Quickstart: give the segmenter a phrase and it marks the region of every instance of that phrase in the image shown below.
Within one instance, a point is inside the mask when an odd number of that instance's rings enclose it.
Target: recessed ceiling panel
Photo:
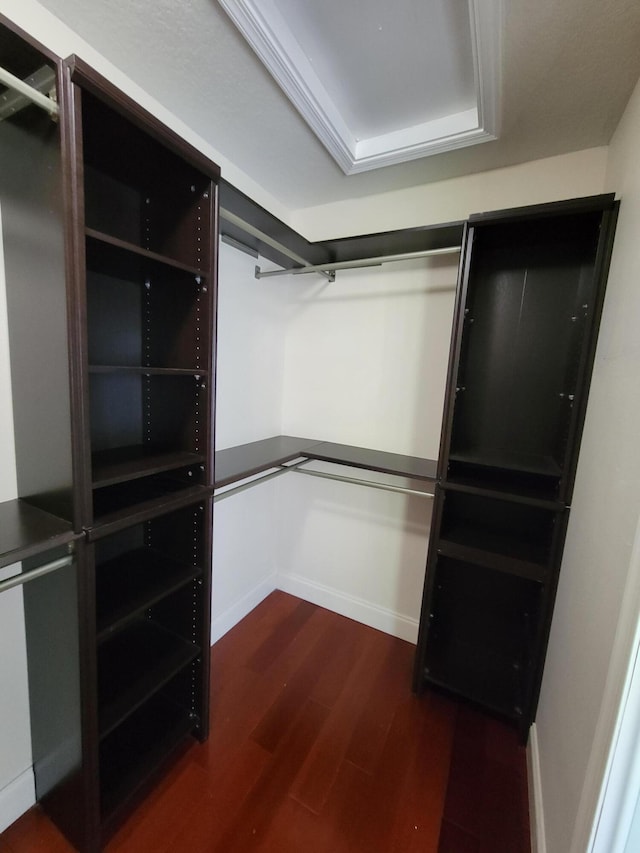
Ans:
[[[347,174],[416,158],[496,138],[497,128],[500,60],[499,54],[500,0],[348,0],[219,0],[263,62]]]

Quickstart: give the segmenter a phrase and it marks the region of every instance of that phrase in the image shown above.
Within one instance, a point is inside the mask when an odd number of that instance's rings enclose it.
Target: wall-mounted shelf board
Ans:
[[[215,452],[215,487],[220,488],[270,469],[287,463],[304,455],[304,451],[318,442],[311,439],[280,435],[258,441],[236,446]]]
[[[303,455],[310,459],[346,465],[351,467],[375,471],[382,473],[432,482],[436,482],[436,461],[424,458],[386,452],[329,442],[324,442],[312,446]]]
[[[432,460],[329,442],[321,442],[299,437],[285,436],[275,436],[270,438],[217,451],[215,455],[215,487],[220,488],[300,458],[328,462],[388,474],[431,482],[436,480],[436,462]]]
[[[48,513],[20,499],[0,503],[0,568],[65,545],[78,538],[81,534],[74,534],[71,523]]]
[[[211,494],[211,487],[202,485],[194,485],[187,488],[181,480],[172,481],[170,477],[161,474],[154,477],[129,482],[124,486],[117,484],[102,490],[102,498],[105,504],[100,506],[100,522],[98,526],[87,529],[86,534],[89,542],[95,541],[132,525],[143,522],[155,516],[207,499]],[[121,502],[124,497],[131,501],[130,505],[122,507]],[[111,498],[116,509],[108,509]]]
[[[304,259],[307,265],[313,265],[437,249],[461,244],[464,222],[460,221],[314,242],[310,242],[223,179],[220,185],[220,201],[221,211],[220,232],[264,257],[285,268],[292,267],[291,259],[295,257],[294,266],[303,266],[298,260]]]

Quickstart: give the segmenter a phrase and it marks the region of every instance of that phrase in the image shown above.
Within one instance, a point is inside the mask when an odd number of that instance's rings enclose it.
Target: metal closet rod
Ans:
[[[265,474],[235,487],[229,488],[214,496],[214,502],[221,500],[257,485],[280,476],[290,471],[326,479],[397,493],[429,498],[433,498],[434,494],[430,492],[387,484],[369,480],[324,472],[309,470],[303,467],[315,460],[306,458],[292,464],[278,465],[276,470],[271,470]]]
[[[364,486],[380,490],[429,498],[433,498],[435,493],[420,490],[401,487],[369,480],[324,472],[309,470],[296,466],[294,470],[298,473],[307,475],[351,484]]]
[[[330,274],[338,270],[380,266],[384,264],[450,254],[458,254],[461,249],[460,245],[405,253],[338,262],[333,262],[317,265],[307,265],[303,267],[283,270],[267,271],[262,271],[258,265],[255,269],[255,277],[258,279],[286,275],[300,275],[314,273]]]
[[[220,487],[226,489],[213,496],[214,503],[241,492],[261,483],[265,482],[283,475],[288,471],[294,470],[300,465],[307,463],[309,459],[303,459],[298,462],[288,465],[272,466],[278,470],[270,470],[261,476],[256,476],[248,482],[244,482],[237,486],[233,487]]]
[[[309,262],[305,259],[268,235],[225,208],[221,207],[219,211],[220,218],[234,225],[242,230],[246,233],[257,238],[262,242],[284,255],[294,262],[299,263],[306,267],[310,266]],[[327,272],[326,277],[332,279],[333,277]]]
[[[73,556],[70,555],[54,560],[27,572],[18,574],[0,582],[0,593],[17,586],[24,584],[57,570],[71,565],[73,561]]]
[[[14,75],[7,70],[0,66],[0,82],[46,111],[53,117],[59,115],[59,109],[57,103],[40,91]],[[38,84],[48,88],[55,80],[55,73],[50,69],[46,67],[38,71],[31,77],[38,80]],[[20,107],[16,106],[10,110],[10,115]],[[2,109],[0,106],[0,114],[2,114]]]

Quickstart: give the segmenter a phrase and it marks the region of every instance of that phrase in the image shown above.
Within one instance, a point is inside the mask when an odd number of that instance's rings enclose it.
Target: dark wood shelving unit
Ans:
[[[430,686],[447,689],[517,722],[524,741],[534,720],[561,561],[617,211],[613,196],[603,196],[471,217],[465,234],[451,349],[435,499],[414,676],[414,689]]]
[[[217,184],[220,170],[73,57],[66,62],[65,108],[74,121],[68,132],[70,194],[77,215],[72,232],[72,255],[75,261],[72,285],[76,310],[72,325],[72,340],[78,364],[83,366],[74,389],[76,408],[86,428],[77,447],[81,483],[91,482],[83,497],[83,527],[92,528],[115,513],[134,511],[137,498],[147,507],[153,500],[165,501],[182,488],[213,485],[212,422],[216,266]],[[126,489],[127,481],[149,480],[148,490],[141,485]]]
[[[208,736],[212,523],[218,168],[74,56],[59,65],[60,138],[49,130],[62,172],[56,208],[61,254],[57,309],[66,320],[51,326],[69,348],[60,367],[65,379],[58,387],[68,411],[64,430],[52,413],[50,456],[55,470],[58,452],[66,467],[55,504],[44,493],[0,508],[0,547],[6,545],[3,561],[28,558],[27,565],[46,553],[58,558],[75,538],[75,565],[32,582],[25,593],[37,800],[81,853],[96,853],[181,744]],[[50,343],[42,336],[43,364]],[[65,196],[66,226],[62,214],[62,188]]]

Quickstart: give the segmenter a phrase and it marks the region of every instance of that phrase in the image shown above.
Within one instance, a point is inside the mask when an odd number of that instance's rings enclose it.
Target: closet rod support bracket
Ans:
[[[298,274],[305,271],[305,267],[283,270],[262,271],[259,265],[255,265],[255,278],[259,280],[263,278],[266,278],[291,274]],[[310,272],[316,273],[326,278],[328,283],[334,283],[336,278],[335,271],[315,268],[308,271]]]

